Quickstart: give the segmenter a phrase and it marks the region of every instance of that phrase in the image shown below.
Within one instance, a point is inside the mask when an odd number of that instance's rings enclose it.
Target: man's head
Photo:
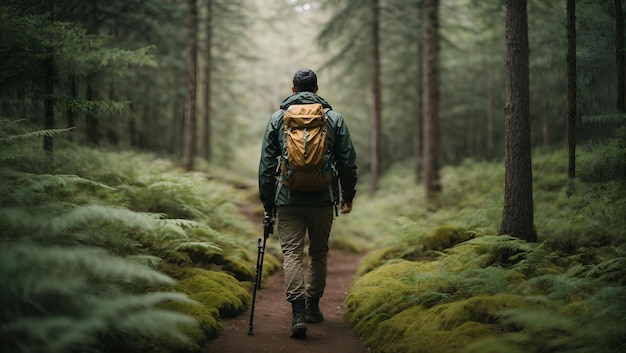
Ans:
[[[294,74],[292,91],[295,93],[300,92],[311,92],[316,93],[318,89],[316,73],[309,69],[300,69]]]

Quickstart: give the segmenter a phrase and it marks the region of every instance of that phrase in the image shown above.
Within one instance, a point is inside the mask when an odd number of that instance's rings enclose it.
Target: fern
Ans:
[[[6,145],[13,144],[20,141],[29,140],[46,137],[53,137],[60,134],[68,132],[74,129],[73,126],[72,128],[58,129],[52,129],[35,131],[22,134],[18,135],[13,135],[5,137],[0,137],[0,145]]]
[[[99,336],[108,334],[139,338],[147,334],[179,340],[184,338],[177,325],[190,325],[194,322],[190,317],[172,313],[166,313],[154,306],[165,301],[189,301],[187,297],[179,293],[156,292],[145,294],[127,294],[127,288],[139,288],[143,286],[170,285],[174,283],[173,279],[156,271],[92,248],[69,247],[43,247],[30,242],[19,241],[10,243],[4,242],[0,248],[0,276],[5,279],[0,290],[0,304],[4,309],[3,319],[0,325],[0,340],[3,351],[41,352],[64,352],[97,348]]]
[[[176,251],[185,249],[194,248],[208,249],[220,251],[223,249],[218,245],[214,243],[210,242],[197,242],[189,241],[187,242],[183,242],[173,247],[173,250],[177,250]]]

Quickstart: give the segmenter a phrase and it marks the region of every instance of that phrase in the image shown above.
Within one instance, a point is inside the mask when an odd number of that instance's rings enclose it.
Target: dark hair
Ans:
[[[300,69],[294,74],[293,81],[293,86],[297,92],[304,92],[302,91],[314,92],[317,85],[317,78],[316,73],[309,69]]]

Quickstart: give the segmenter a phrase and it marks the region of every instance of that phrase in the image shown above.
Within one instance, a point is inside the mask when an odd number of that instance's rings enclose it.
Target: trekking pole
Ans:
[[[257,249],[257,260],[256,264],[254,284],[251,308],[249,327],[248,331],[248,335],[254,335],[253,326],[254,311],[255,307],[256,295],[257,289],[260,289],[262,276],[262,270],[266,246],[266,241],[269,235],[273,233],[274,222],[268,212],[265,212],[263,221],[264,235],[263,243],[261,243],[261,238],[258,238]]]

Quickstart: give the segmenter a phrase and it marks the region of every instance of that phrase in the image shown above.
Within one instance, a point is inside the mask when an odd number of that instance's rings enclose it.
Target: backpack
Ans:
[[[283,154],[279,160],[280,179],[285,186],[291,190],[306,192],[314,192],[329,188],[333,179],[333,173],[327,139],[326,114],[321,104],[301,104],[291,105],[284,113],[284,131]]]

